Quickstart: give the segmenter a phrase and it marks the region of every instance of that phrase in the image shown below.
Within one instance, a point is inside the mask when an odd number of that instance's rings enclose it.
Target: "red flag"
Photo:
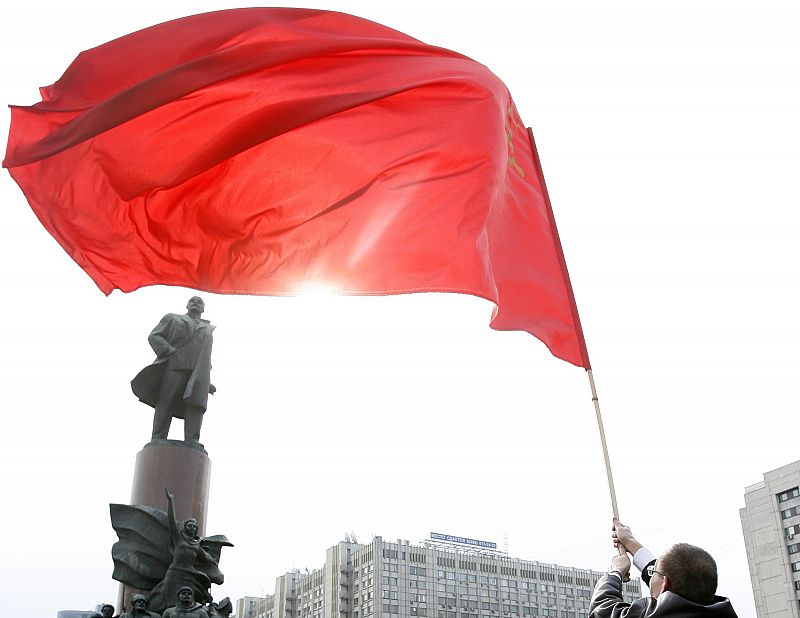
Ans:
[[[56,83],[41,90],[43,101],[31,107],[14,107],[5,165],[18,183],[43,225],[106,294],[157,284],[176,285],[223,293],[287,295],[311,282],[324,283],[345,294],[384,294],[439,291],[471,294],[494,301],[493,329],[529,331],[544,342],[554,355],[585,368],[590,367],[558,238],[533,144],[503,83],[483,65],[452,51],[430,46],[384,26],[345,14],[313,10],[260,8],[221,11],[184,18],[139,31],[80,54]]]

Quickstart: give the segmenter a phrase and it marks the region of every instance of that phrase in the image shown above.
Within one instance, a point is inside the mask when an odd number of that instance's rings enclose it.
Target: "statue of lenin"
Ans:
[[[186,314],[166,314],[149,335],[148,340],[157,357],[153,363],[141,370],[131,382],[133,392],[141,401],[155,408],[152,436],[153,440],[167,438],[172,418],[176,417],[184,419],[184,441],[191,444],[199,444],[200,431],[209,393],[213,394],[216,389],[210,382],[211,364],[210,360],[214,328],[209,321],[201,318],[205,305],[200,297],[195,296],[188,301]]]

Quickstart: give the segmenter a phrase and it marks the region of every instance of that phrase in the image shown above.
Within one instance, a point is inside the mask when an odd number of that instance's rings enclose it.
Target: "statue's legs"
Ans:
[[[204,411],[202,407],[190,405],[186,405],[184,411],[184,440],[189,443],[199,443],[200,433],[203,419]]]
[[[158,405],[155,408],[152,433],[152,440],[161,439],[167,439],[171,423],[172,417],[171,408],[169,404],[165,404],[160,401]]]
[[[152,439],[167,439],[171,421],[181,402],[181,398],[191,373],[183,370],[166,370],[162,379],[158,402],[155,408],[153,424]]]

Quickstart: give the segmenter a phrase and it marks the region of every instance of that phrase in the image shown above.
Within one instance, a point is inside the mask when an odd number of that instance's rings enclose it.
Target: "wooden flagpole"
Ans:
[[[611,467],[599,403],[592,371],[591,369],[586,369],[589,380],[592,396],[592,400],[594,405],[604,458],[611,501],[613,516],[619,520],[619,515]]]
[[[604,429],[596,389],[580,320],[559,236],[536,145],[532,130],[528,128],[528,133],[536,170],[540,184],[555,245],[557,249],[566,293],[570,302],[570,307],[579,345],[582,362],[581,366],[585,367],[589,379],[604,458],[612,508],[613,517],[619,518],[618,508]]]

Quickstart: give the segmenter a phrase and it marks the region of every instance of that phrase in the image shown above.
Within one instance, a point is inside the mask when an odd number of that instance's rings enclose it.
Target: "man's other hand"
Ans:
[[[619,571],[623,577],[623,581],[626,582],[630,580],[630,572],[631,562],[624,548],[620,546],[618,549],[619,554],[613,557],[611,561],[611,570]]]

